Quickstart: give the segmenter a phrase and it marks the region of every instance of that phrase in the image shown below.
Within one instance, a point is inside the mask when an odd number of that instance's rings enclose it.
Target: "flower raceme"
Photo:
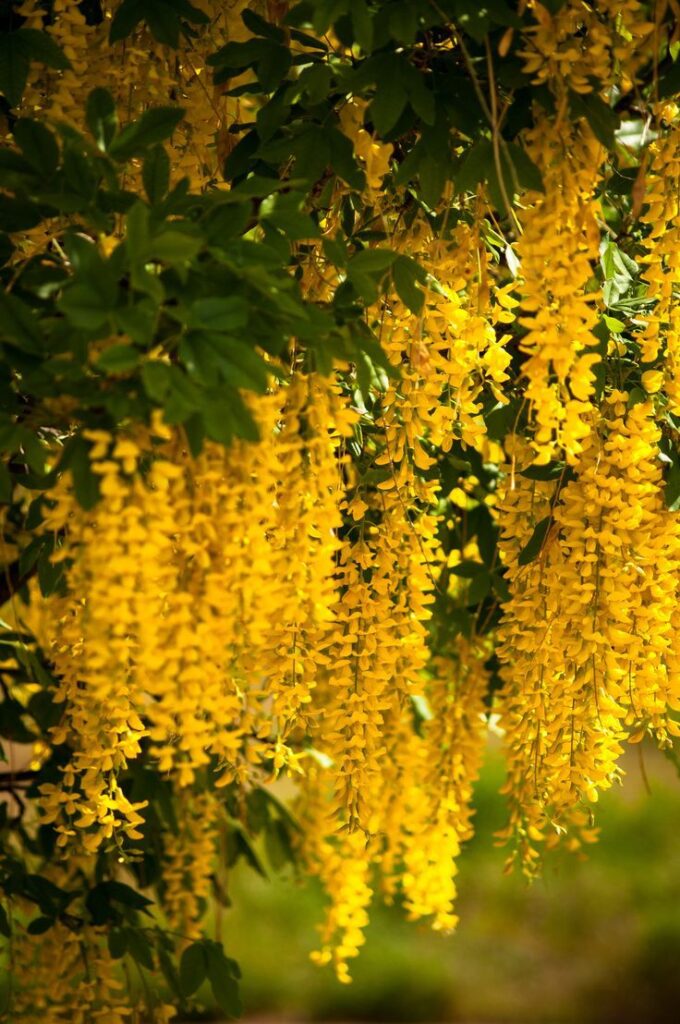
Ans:
[[[503,530],[502,552],[509,570],[512,595],[500,636],[506,684],[500,707],[508,754],[508,780],[505,787],[511,803],[511,820],[505,835],[514,837],[525,868],[531,873],[537,861],[537,844],[555,845],[565,835],[571,849],[594,838],[591,807],[600,793],[620,777],[619,761],[625,739],[639,740],[648,731],[664,746],[680,729],[670,712],[679,710],[676,637],[680,542],[678,518],[665,508],[658,451],[659,434],[650,400],[627,407],[625,393],[612,391],[602,411],[595,414],[579,465],[579,476],[563,485],[537,482],[515,475],[498,507]],[[553,517],[538,561],[522,566],[516,554],[523,533],[547,514]]]
[[[83,508],[72,466],[44,492],[42,529],[62,584],[44,601],[31,583],[32,604],[12,621],[30,626],[54,669],[59,717],[34,755],[37,764],[66,749],[69,758],[40,790],[40,821],[56,831],[55,883],[70,885],[75,870],[90,883],[103,862],[134,863],[152,820],[147,796],[129,785],[131,769],[142,764],[173,794],[177,829],[161,827],[160,889],[166,920],[184,944],[200,939],[227,833],[252,795],[284,776],[295,807],[297,856],[325,888],[329,902],[314,961],[332,965],[343,983],[362,945],[375,890],[444,934],[456,926],[456,859],[473,832],[473,789],[483,758],[491,709],[503,733],[509,822],[500,837],[529,876],[539,873],[543,851],[562,843],[576,851],[597,838],[593,809],[600,793],[621,779],[624,746],[648,736],[665,749],[680,732],[680,519],[667,493],[677,462],[679,384],[678,307],[680,148],[677,106],[656,96],[649,109],[651,142],[615,231],[609,189],[614,176],[628,182],[634,155],[613,153],[602,141],[602,109],[634,91],[657,49],[662,4],[568,1],[562,5],[517,4],[525,25],[516,62],[539,88],[531,126],[516,117],[517,141],[497,140],[493,109],[489,132],[496,178],[520,147],[533,185],[500,179],[513,210],[497,209],[491,174],[458,194],[453,186],[465,167],[453,128],[408,128],[404,139],[426,147],[441,133],[454,174],[431,207],[417,192],[429,172],[424,167],[404,186],[399,122],[380,134],[380,107],[357,79],[323,126],[353,150],[353,174],[322,170],[310,196],[310,238],[249,222],[243,247],[266,241],[269,257],[282,251],[306,301],[325,314],[332,310],[344,341],[357,307],[363,333],[378,342],[383,362],[328,358],[294,337],[281,360],[262,352],[269,375],[261,393],[241,392],[261,439],[189,445],[189,431],[157,412],[148,422],[64,429],[86,446],[99,500]],[[291,81],[275,98],[294,120],[281,130],[295,140],[305,90],[327,81],[333,96],[361,60],[363,44],[347,45],[341,23],[323,66],[300,54],[312,36],[277,25],[261,38],[250,28],[281,4],[196,2],[203,15],[171,51],[142,22],[125,41],[106,42],[118,4],[104,2],[101,23],[90,25],[80,4],[56,0],[50,11],[28,0],[19,7],[26,28],[47,31],[71,61],[64,71],[32,64],[19,113],[84,130],[86,97],[104,82],[127,119],[172,100],[187,110],[169,142],[171,184],[185,178],[195,194],[227,191],[221,170],[244,126],[266,136],[270,111],[250,68],[215,86],[206,77],[215,39],[296,48]],[[61,920],[45,941],[27,934],[19,951],[37,979],[37,996],[18,1003],[29,1020],[128,1021],[102,928],[87,925],[79,941]],[[616,233],[643,269],[618,307],[599,266],[601,245]],[[52,257],[61,220],[17,234],[12,270]],[[352,290],[352,260],[390,244],[380,287]],[[417,66],[430,59],[467,61],[453,30],[414,45]],[[49,992],[47,967],[61,945],[73,980]],[[120,240],[117,226],[91,242],[109,258]],[[135,159],[126,166],[125,188],[136,195],[143,170]],[[27,708],[36,686],[10,683],[10,696]],[[412,258],[420,264],[416,288],[399,277]],[[98,339],[87,354],[93,365],[103,352]],[[32,496],[26,485],[21,510],[30,515]]]

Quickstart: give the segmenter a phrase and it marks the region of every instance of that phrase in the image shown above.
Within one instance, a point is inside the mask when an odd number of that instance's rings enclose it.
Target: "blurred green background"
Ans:
[[[223,935],[227,952],[239,960],[243,970],[243,993],[247,1017],[299,1021],[465,1022],[469,1024],[549,1024],[567,1022],[607,1024],[668,1024],[680,1020],[680,782],[673,764],[652,749],[636,750],[627,753],[625,786],[604,795],[597,810],[603,836],[584,861],[568,855],[551,855],[542,880],[528,887],[520,876],[502,874],[506,851],[493,846],[493,832],[504,823],[505,808],[498,791],[504,775],[499,752],[491,749],[477,789],[477,834],[459,859],[459,926],[455,935],[444,938],[405,921],[398,907],[375,905],[364,951],[353,965],[353,985],[339,985],[330,970],[315,967],[307,956],[314,947],[324,899],[318,889],[289,875],[264,881],[247,868],[235,869],[230,892],[235,905],[224,914]]]

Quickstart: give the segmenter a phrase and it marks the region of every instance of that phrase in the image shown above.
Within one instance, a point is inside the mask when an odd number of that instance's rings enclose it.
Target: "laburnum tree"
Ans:
[[[507,753],[508,861],[534,877],[547,851],[595,842],[597,794],[620,780],[623,749],[649,736],[672,755],[680,701],[680,39],[678,0],[302,0],[6,0],[0,4],[0,563],[1,865],[6,1013],[25,1023],[165,1021],[208,998],[238,1016],[238,966],[229,955],[228,913],[221,942],[202,928],[207,906],[226,897],[232,865],[288,862],[321,879],[329,902],[316,959],[347,982],[375,890],[443,933],[455,927],[455,859],[473,831],[472,793],[492,716]]]

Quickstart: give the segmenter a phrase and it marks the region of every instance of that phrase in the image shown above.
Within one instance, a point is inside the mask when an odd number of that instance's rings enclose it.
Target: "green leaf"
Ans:
[[[171,136],[177,126],[184,116],[185,112],[184,108],[167,106],[149,109],[136,121],[125,126],[110,144],[109,151],[112,157],[118,161],[123,162],[135,156],[141,155],[152,146],[164,141]]]
[[[352,273],[362,274],[384,274],[397,260],[398,254],[390,249],[372,248],[367,248],[355,254],[348,263],[348,273],[351,277]]]
[[[435,716],[430,704],[425,695],[421,694],[411,694],[410,697],[415,728],[416,732],[419,736],[423,736],[423,724],[433,720]]]
[[[153,972],[155,966],[150,942],[144,933],[137,929],[127,928],[124,931],[128,954],[140,965]]]
[[[479,183],[488,179],[494,167],[493,145],[489,139],[481,139],[470,147],[462,156],[457,167],[454,171],[454,182],[457,192],[463,192],[474,191]]]
[[[144,262],[147,256],[150,230],[149,226],[150,212],[145,203],[140,198],[130,208],[127,212],[125,245],[131,262],[135,263]]]
[[[168,190],[170,181],[170,161],[166,151],[162,145],[156,145],[146,154],[143,165],[142,178],[145,191],[150,203],[154,204],[159,202],[164,197]]]
[[[480,562],[467,559],[456,565],[450,569],[451,575],[461,578],[470,580],[479,575],[480,572],[484,570],[484,565]]]
[[[203,403],[202,410],[207,435],[216,441],[223,443],[229,443],[233,436],[238,436],[250,441],[256,442],[260,439],[257,425],[238,391],[233,388],[229,388],[227,393],[219,400],[214,400]]]
[[[13,742],[24,744],[34,742],[36,737],[26,726],[23,719],[26,710],[17,700],[5,698],[2,703],[2,715],[0,719],[0,734]]]
[[[22,301],[12,294],[0,291],[0,339],[7,339],[19,348],[28,353],[38,354],[42,352],[43,346],[43,337],[39,321],[31,309]]]
[[[419,315],[422,311],[424,303],[424,294],[417,286],[417,282],[423,282],[416,263],[409,258],[400,256],[392,266],[392,276],[396,290],[401,300],[414,314]]]
[[[428,125],[434,125],[436,114],[435,96],[428,86],[424,75],[410,65],[407,65],[406,87],[410,104],[417,115]]]
[[[99,149],[106,152],[118,129],[118,121],[114,99],[109,91],[103,88],[96,88],[88,94],[86,105],[86,123]]]
[[[135,342],[145,347],[152,343],[158,318],[158,308],[153,299],[146,297],[132,305],[116,308],[113,314],[114,321],[119,330],[128,335]]]
[[[538,167],[528,155],[523,147],[515,143],[508,143],[507,149],[516,172],[517,181],[520,186],[524,188],[540,192],[544,192],[544,186],[542,176]]]
[[[392,5],[389,12],[389,27],[392,38],[404,44],[410,44],[414,41],[418,27],[418,12],[415,8],[412,0],[400,0],[402,1]]]
[[[113,19],[109,36],[109,42],[115,42],[127,38],[141,21],[145,21],[154,38],[159,42],[174,47],[178,46],[182,18],[193,23],[206,24],[209,20],[205,13],[185,0],[123,0]]]
[[[175,965],[161,943],[158,947],[158,957],[161,970],[171,991],[180,1001],[183,997],[179,981],[179,974]]]
[[[229,332],[244,326],[248,320],[248,308],[246,302],[238,296],[230,296],[223,298],[216,297],[212,298],[198,299],[192,304],[188,323],[190,327],[205,328],[215,331]]]
[[[395,63],[393,73],[389,73],[393,65],[387,65],[388,74],[379,81],[375,96],[368,110],[368,114],[380,136],[385,137],[396,124],[406,105],[408,98],[407,94],[398,77],[398,67]]]
[[[7,938],[11,938],[11,930],[8,916],[3,906],[0,903],[0,933]]]
[[[140,353],[132,346],[128,344],[121,344],[112,346],[104,351],[97,360],[96,366],[112,374],[124,373],[133,369],[138,365],[140,358]]]
[[[112,20],[109,35],[109,43],[114,43],[128,37],[144,17],[144,0],[123,0],[117,9]]]
[[[680,60],[676,60],[664,74],[659,76],[659,83],[658,90],[659,98],[663,99],[673,97],[680,93]]]
[[[9,236],[0,230],[0,267],[7,263],[10,259],[15,250],[15,246]]]
[[[268,223],[284,233],[289,241],[295,241],[319,237],[319,228],[307,213],[302,210],[304,198],[300,193],[292,192],[284,195],[277,193],[265,198],[260,205],[260,218],[264,223]]]
[[[253,174],[242,181],[232,189],[230,195],[235,198],[263,198],[273,193],[290,187],[291,182],[262,176]]]
[[[56,69],[67,69],[71,67],[69,60],[48,33],[33,29],[22,28],[16,31],[0,33],[0,89],[10,106],[17,106],[21,100],[28,76],[31,60],[38,61]]]
[[[325,131],[330,150],[330,163],[335,173],[354,189],[361,190],[365,184],[365,174],[359,167],[356,158],[353,145],[350,139],[333,125]]]
[[[668,470],[664,492],[666,507],[673,512],[680,510],[680,454],[676,449],[671,454],[671,463]]]
[[[180,960],[179,975],[179,985],[182,993],[186,998],[196,992],[207,976],[208,970],[208,963],[204,943],[199,941],[194,943],[185,949]]]
[[[492,575],[493,590],[500,600],[505,602],[511,600],[512,595],[505,578],[500,572],[494,572]]]
[[[38,563],[38,579],[41,593],[43,597],[49,597],[59,592],[63,585],[64,579],[64,566],[61,564],[54,564],[46,558],[41,558]],[[26,742],[24,739],[19,742]]]
[[[182,263],[193,258],[202,249],[203,241],[201,237],[176,229],[169,228],[160,233],[149,241],[145,257],[172,263]]]
[[[553,522],[552,516],[547,516],[536,525],[530,539],[520,552],[518,558],[518,564],[522,566],[530,563],[536,559],[540,553],[546,540]]]
[[[238,982],[219,965],[215,965],[211,963],[209,967],[209,979],[214,997],[222,1011],[231,1019],[239,1018],[242,1014],[242,1005],[240,999]]]
[[[9,188],[22,187],[25,183],[24,178],[33,176],[34,170],[29,162],[18,152],[14,149],[10,149],[5,145],[0,148],[0,177],[3,187]]]
[[[602,319],[608,330],[617,335],[622,333],[626,327],[625,323],[619,319],[603,313]]]
[[[566,464],[562,462],[551,462],[544,465],[537,465],[531,466],[524,470],[520,471],[520,475],[530,480],[541,481],[547,481],[557,479],[565,473]]]
[[[13,488],[13,478],[8,468],[4,463],[0,463],[0,503],[10,504],[12,500]]]
[[[332,83],[332,71],[329,65],[318,63],[307,67],[299,77],[297,82],[298,88],[302,89],[313,105],[323,102],[329,94]]]
[[[215,999],[223,1012],[232,1019],[240,1017],[242,1013],[242,1007],[239,995],[239,988],[237,979],[240,973],[236,962],[225,955],[222,946],[215,942],[205,942],[207,957],[207,973]]]
[[[439,201],[446,182],[448,169],[446,165],[426,156],[419,166],[419,193],[424,203],[434,210]]]
[[[243,858],[256,872],[264,878],[268,878],[266,872],[257,854],[249,840],[243,831],[239,826],[235,826],[227,834],[227,842],[226,846],[227,862],[228,866],[235,864],[239,858]]]
[[[28,200],[7,195],[0,193],[0,223],[6,232],[22,232],[37,226],[43,219],[43,213],[38,205]]]
[[[58,724],[61,720],[63,713],[63,708],[52,699],[52,692],[47,690],[41,690],[33,694],[27,706],[31,716],[41,728],[46,730]],[[33,658],[31,662],[31,666],[36,675],[41,675],[46,678],[39,680],[52,687],[56,681],[46,672],[38,658]]]
[[[133,909],[145,911],[147,907],[151,906],[153,901],[149,899],[127,884],[114,880],[110,880],[99,884],[103,891],[104,891],[108,899],[121,903]]]
[[[109,307],[100,291],[96,289],[89,283],[76,283],[69,286],[59,300],[58,306],[73,326],[87,330],[96,330],[104,326],[108,317]]]
[[[279,871],[289,863],[293,863],[295,858],[287,827],[280,819],[269,822],[265,832],[265,848],[269,862],[275,871]]]
[[[242,41],[230,41],[216,51],[207,58],[207,64],[219,68],[224,68],[233,73],[239,70],[244,70],[252,65],[265,56],[270,48],[270,44],[266,39],[259,38]]]
[[[20,41],[25,50],[31,59],[58,70],[67,70],[72,68],[70,61],[61,48],[48,32],[35,29],[22,28],[14,34]]]
[[[276,44],[272,42],[267,42],[265,51],[256,64],[255,70],[262,89],[266,93],[274,92],[285,78],[292,63],[291,53],[287,46]]]
[[[115,960],[120,959],[127,953],[127,935],[125,929],[112,929],[108,935],[108,947],[111,958]]]
[[[204,408],[201,391],[180,365],[170,365],[168,369],[169,389],[164,401],[165,418],[168,423],[182,423],[200,408]]]
[[[20,33],[15,33],[0,34],[0,91],[5,97],[10,107],[18,106],[22,98],[29,72],[30,64],[27,54],[17,38]]]
[[[251,10],[247,9],[241,12],[241,18],[246,27],[255,35],[264,37],[280,43],[285,42],[285,34],[283,30],[277,26],[267,21],[262,17]]]
[[[247,825],[248,829],[251,834],[259,835],[260,833],[270,821],[269,812],[269,802],[263,789],[261,788],[255,788],[248,793],[247,800]]]
[[[468,605],[477,605],[490,593],[492,585],[492,578],[490,573],[485,569],[480,572],[471,580],[467,592],[466,601]]]
[[[44,916],[39,916],[30,922],[27,927],[27,932],[32,935],[41,935],[54,926],[55,920],[52,918]]]
[[[78,501],[82,508],[89,510],[95,506],[100,496],[100,485],[99,476],[92,471],[89,455],[89,446],[83,437],[79,436],[73,440],[68,462],[72,477],[75,494]]]
[[[273,368],[249,344],[231,336],[211,333],[195,339],[195,345],[209,346],[209,351],[218,355],[217,362],[221,376],[231,387],[242,388],[262,393],[266,390]],[[192,341],[196,335],[191,335]]]
[[[350,0],[350,12],[352,23],[354,38],[361,48],[365,55],[370,54],[373,47],[373,17],[365,0]]]
[[[638,270],[637,264],[623,253],[611,238],[604,238],[600,245],[600,264],[604,278],[603,297],[605,304],[609,307],[616,304],[630,289],[634,280],[633,276]]]
[[[457,20],[461,28],[478,43],[482,43],[490,28],[489,4],[481,4],[475,0],[457,0],[456,5],[458,16]]]
[[[387,249],[374,248],[362,250],[351,258],[347,266],[347,273],[348,281],[367,305],[375,301],[378,295],[379,285],[387,272],[397,259],[397,253]],[[337,299],[346,285],[341,285],[336,294]]]
[[[12,130],[14,137],[24,156],[38,173],[45,178],[49,177],[56,169],[59,157],[59,149],[55,137],[44,125],[39,122],[25,118],[16,121]]]
[[[159,403],[164,401],[170,388],[170,383],[171,377],[170,368],[166,363],[159,360],[151,360],[143,364],[141,374],[145,390],[149,397],[154,401]]]
[[[613,148],[615,140],[615,132],[619,124],[619,118],[615,111],[595,92],[583,95],[570,91],[569,100],[572,114],[576,117],[582,117],[586,119],[599,142],[609,150]]]

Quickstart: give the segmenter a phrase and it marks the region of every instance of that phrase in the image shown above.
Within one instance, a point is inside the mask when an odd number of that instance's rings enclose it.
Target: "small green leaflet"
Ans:
[[[535,560],[541,552],[549,533],[550,529],[554,522],[552,516],[547,516],[538,523],[535,527],[531,537],[519,554],[518,559],[518,564],[523,566],[528,564]]]

